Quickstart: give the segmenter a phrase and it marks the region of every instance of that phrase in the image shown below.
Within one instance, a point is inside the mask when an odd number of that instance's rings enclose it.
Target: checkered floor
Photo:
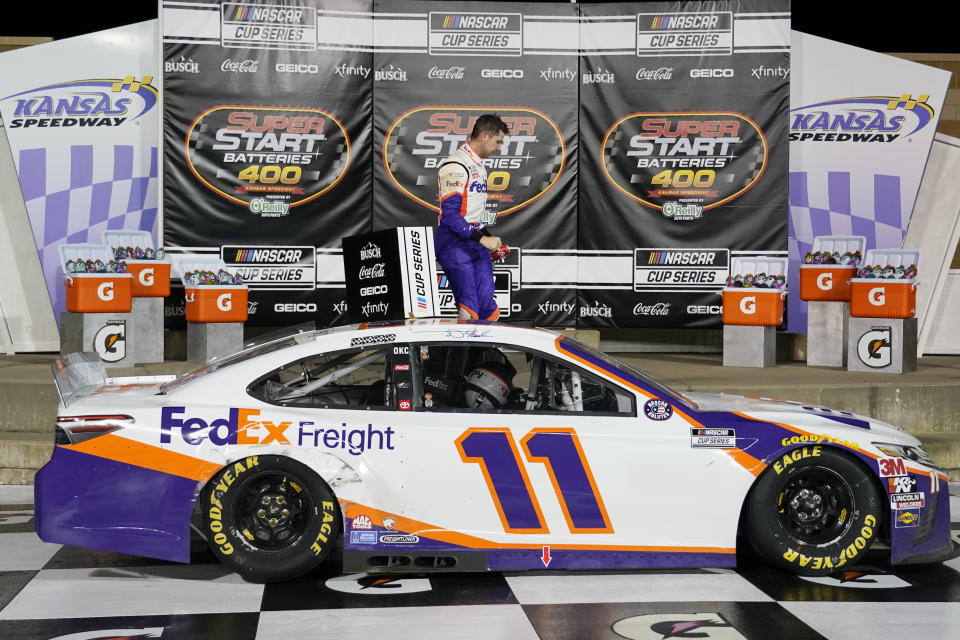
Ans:
[[[421,639],[491,640],[628,638],[664,640],[672,638],[773,640],[911,638],[930,640],[960,639],[960,557],[943,564],[893,569],[880,563],[831,578],[803,579],[764,566],[751,557],[743,558],[739,570],[697,570],[554,573],[548,572],[392,577],[342,576],[333,562],[297,581],[275,585],[250,585],[222,568],[200,544],[187,565],[41,543],[33,531],[32,495],[29,487],[0,487],[0,639],[13,640],[155,638],[184,640],[361,639]],[[960,541],[960,498],[951,497],[955,540]]]

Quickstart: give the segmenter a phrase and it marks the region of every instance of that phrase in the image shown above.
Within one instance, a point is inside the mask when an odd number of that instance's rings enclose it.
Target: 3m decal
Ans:
[[[479,463],[506,533],[550,533],[513,439],[508,429],[469,429],[456,440],[456,445],[464,462]],[[520,441],[528,462],[541,462],[545,465],[571,533],[613,533],[613,529],[576,433],[573,429],[544,429],[532,430]]]
[[[903,458],[878,458],[877,460],[880,477],[897,476],[903,476],[907,475]]]

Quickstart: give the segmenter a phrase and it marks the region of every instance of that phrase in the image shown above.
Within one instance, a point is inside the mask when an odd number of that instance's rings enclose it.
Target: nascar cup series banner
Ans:
[[[495,264],[495,293],[503,318],[535,319],[542,324],[572,326],[577,322],[576,291],[577,208],[576,199],[578,67],[578,8],[575,4],[435,2],[389,0],[375,3],[374,104],[375,147],[373,228],[436,224],[439,213],[437,174],[440,163],[468,139],[476,117],[484,113],[498,113],[509,127],[500,153],[487,160],[487,207],[497,214],[497,224],[490,230],[512,248],[505,262]],[[456,315],[452,293],[441,270],[439,278],[439,313]]]
[[[150,21],[0,54],[0,111],[15,163],[51,303],[58,322],[67,301],[58,248],[65,243],[91,242],[101,245],[103,231],[154,231],[157,216],[158,152],[156,133],[159,127],[157,88],[156,21]]]
[[[221,257],[229,269],[238,271],[250,288],[249,325],[286,325],[311,318],[328,325],[346,317],[340,238],[370,230],[371,214],[372,52],[329,45],[328,38],[342,36],[323,21],[324,16],[371,14],[372,2],[356,0],[318,2],[164,2],[162,18],[164,71],[164,241],[172,254],[211,254]],[[183,314],[182,288],[166,312],[175,319]],[[369,40],[373,24],[368,22],[360,40]]]
[[[790,135],[790,278],[798,278],[800,260],[812,247],[814,237],[828,235],[853,235],[866,237],[866,249],[901,248],[950,82],[950,72],[801,33],[793,32],[793,53],[797,75],[793,80],[789,118]],[[788,322],[792,330],[805,333],[807,305],[796,296],[789,297]],[[920,263],[919,280],[931,279]]]
[[[789,102],[789,0],[744,0],[729,2],[691,2],[582,5],[580,74],[579,281],[580,326],[689,327],[720,326],[721,292],[734,257],[745,254],[785,254],[787,247],[787,110]]]

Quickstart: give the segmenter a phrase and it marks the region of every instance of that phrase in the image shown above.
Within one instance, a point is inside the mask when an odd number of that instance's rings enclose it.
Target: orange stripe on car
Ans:
[[[220,470],[221,465],[111,434],[106,434],[75,445],[64,445],[63,448],[119,462],[199,481],[207,480]]]

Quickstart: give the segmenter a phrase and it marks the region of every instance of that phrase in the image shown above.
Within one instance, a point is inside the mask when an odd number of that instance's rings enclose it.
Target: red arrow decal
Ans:
[[[550,555],[550,546],[542,546],[542,561],[545,567],[549,566],[552,559]]]

